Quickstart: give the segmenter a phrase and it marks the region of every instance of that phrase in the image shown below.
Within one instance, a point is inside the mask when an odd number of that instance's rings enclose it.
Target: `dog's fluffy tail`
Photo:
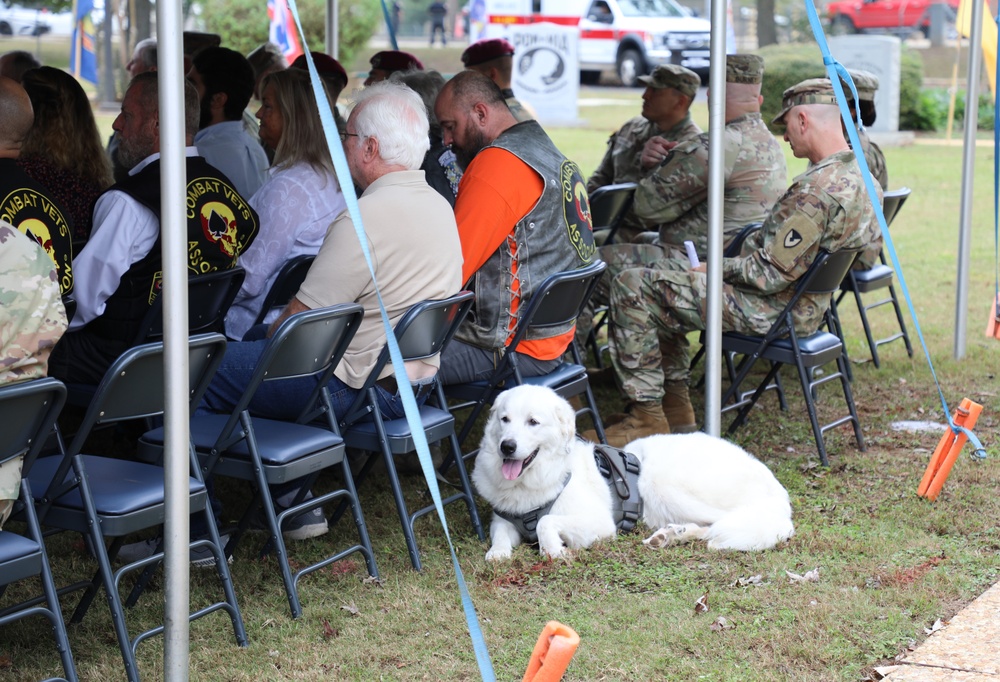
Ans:
[[[709,549],[722,550],[753,551],[769,549],[791,537],[794,531],[788,504],[778,500],[767,500],[737,508],[711,525],[705,536]]]

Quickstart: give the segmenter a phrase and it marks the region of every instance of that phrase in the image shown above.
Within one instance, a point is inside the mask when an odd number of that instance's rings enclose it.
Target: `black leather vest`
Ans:
[[[187,193],[187,235],[189,276],[235,267],[240,254],[246,250],[258,233],[258,215],[234,188],[227,177],[200,157],[186,157]],[[162,284],[161,232],[149,254],[132,265],[122,277],[119,287],[108,299],[103,314],[86,326],[89,331],[106,338],[130,342],[137,334],[144,315],[159,294]],[[111,189],[125,192],[160,217],[160,160],[155,160],[138,173],[115,185]]]

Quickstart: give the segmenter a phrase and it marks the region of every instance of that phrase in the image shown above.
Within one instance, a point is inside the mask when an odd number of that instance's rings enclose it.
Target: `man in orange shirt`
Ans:
[[[538,284],[553,273],[581,268],[592,260],[595,250],[590,212],[584,180],[577,165],[562,155],[535,120],[518,123],[509,109],[498,86],[482,73],[467,71],[456,75],[441,91],[435,105],[445,144],[451,146],[464,170],[454,209],[464,258],[463,278],[477,295],[473,310],[443,355],[440,376],[445,384],[468,382],[488,377],[504,354],[516,328],[522,302],[529,300]],[[530,377],[554,370],[575,334],[572,323],[564,328],[531,330],[517,350],[521,372]]]

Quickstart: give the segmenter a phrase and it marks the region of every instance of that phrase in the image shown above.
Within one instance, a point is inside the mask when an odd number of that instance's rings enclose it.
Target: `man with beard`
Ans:
[[[147,72],[132,79],[112,128],[120,135],[119,158],[130,169],[128,178],[112,186],[95,203],[92,237],[72,263],[76,271],[74,293],[78,308],[67,333],[56,346],[49,361],[49,374],[70,383],[97,384],[108,367],[137,337],[142,320],[162,287],[160,211],[160,151],[157,72]],[[192,143],[198,129],[199,107],[196,88],[187,81],[184,93],[186,143],[187,211],[186,236],[189,274],[197,274],[235,267],[240,254],[250,245],[258,232],[258,216],[225,175],[204,160]]]
[[[188,77],[195,87],[200,101],[199,131],[194,139],[199,154],[228,177],[243,197],[251,197],[265,181],[269,163],[264,149],[244,128],[242,117],[253,93],[254,85],[253,70],[246,58],[238,52],[223,47],[208,47],[195,55]]]
[[[476,293],[474,308],[443,355],[441,375],[444,384],[469,382],[490,375],[511,340],[522,307],[542,281],[553,273],[581,268],[591,261],[595,251],[589,205],[584,181],[578,167],[561,154],[536,121],[517,122],[506,103],[499,87],[484,74],[465,70],[446,84],[434,104],[445,144],[451,146],[465,172],[459,186],[455,210],[464,261],[462,277]],[[528,377],[552,371],[573,339],[574,325],[534,330],[517,349],[521,372]]]

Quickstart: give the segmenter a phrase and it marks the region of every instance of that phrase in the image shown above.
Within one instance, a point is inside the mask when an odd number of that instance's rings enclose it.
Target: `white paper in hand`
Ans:
[[[700,263],[695,247],[692,241],[684,241],[684,244],[691,267],[695,268],[699,267]]]

